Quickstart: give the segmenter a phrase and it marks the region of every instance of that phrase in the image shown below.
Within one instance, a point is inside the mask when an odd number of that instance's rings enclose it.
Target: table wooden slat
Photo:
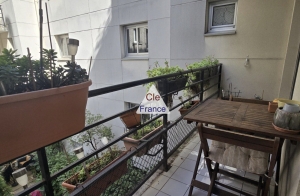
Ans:
[[[300,141],[300,134],[294,135],[280,132],[274,129],[273,125],[272,125],[274,113],[268,113],[268,105],[240,102],[211,99],[200,105],[191,112],[184,117],[184,119],[192,121],[213,124],[219,126],[226,127],[242,131],[255,133],[261,135],[265,135],[271,137],[278,137],[291,140]]]

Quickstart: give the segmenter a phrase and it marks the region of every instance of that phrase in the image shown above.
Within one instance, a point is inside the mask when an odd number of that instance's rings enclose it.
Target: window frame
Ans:
[[[61,58],[65,58],[68,59],[72,56],[68,54],[68,46],[67,39],[69,39],[69,35],[67,34],[63,34],[59,35],[56,35],[57,42],[59,50],[60,56]],[[67,55],[65,55],[62,48],[64,47],[61,45],[61,39],[65,39],[66,41],[65,40],[66,44],[65,42],[66,46],[66,49]]]
[[[216,33],[220,32],[221,33],[223,32],[234,31],[236,30],[237,12],[237,0],[229,0],[225,1],[217,1],[209,2],[208,11],[208,18],[207,33]],[[235,6],[234,15],[234,19],[233,24],[228,25],[224,25],[212,26],[213,15],[214,11],[214,7],[227,5],[231,5],[229,4],[234,4]]]
[[[124,43],[125,53],[125,57],[147,57],[149,53],[149,42],[148,35],[147,33],[147,38],[148,52],[144,53],[138,53],[139,49],[137,46],[137,53],[128,53],[128,41],[127,30],[130,29],[136,29],[134,37],[134,43],[137,43],[138,45],[138,41],[137,28],[144,27],[146,27],[148,30],[148,23],[138,23],[140,24],[136,24],[124,26]]]

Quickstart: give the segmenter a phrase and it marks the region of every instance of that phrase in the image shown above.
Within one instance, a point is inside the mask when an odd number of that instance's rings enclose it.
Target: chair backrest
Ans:
[[[209,139],[234,145],[247,148],[250,149],[269,153],[276,156],[277,158],[277,155],[279,144],[280,139],[277,137],[273,139],[266,138],[237,132],[215,128],[205,126],[201,123],[198,124],[198,129],[201,141],[205,156],[208,156],[208,146],[207,139]]]
[[[257,104],[268,105],[269,103],[269,101],[262,100],[252,99],[248,99],[242,98],[232,97],[232,100],[231,101],[239,102],[252,103]]]

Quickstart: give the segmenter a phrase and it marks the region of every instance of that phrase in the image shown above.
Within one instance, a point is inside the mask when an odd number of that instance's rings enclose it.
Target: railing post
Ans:
[[[203,96],[204,84],[204,80],[203,82],[204,78],[204,71],[206,70],[201,70],[200,79],[202,81],[200,85],[200,102],[204,101],[203,100]]]
[[[168,136],[167,131],[163,133],[163,167],[166,172],[169,170],[168,161],[168,151],[167,153],[168,147],[168,140],[167,142]],[[168,105],[168,96],[170,95],[166,95],[168,92],[168,83],[167,79],[164,79],[163,82],[163,94],[167,96],[164,97],[164,101],[166,105],[167,107]],[[168,114],[163,114],[163,126],[165,129],[168,125]]]
[[[45,190],[45,192],[47,196],[54,196],[54,193],[50,177],[51,174],[50,173],[48,164],[47,159],[45,148],[44,147],[37,150],[37,151],[39,163],[42,175],[42,177],[45,181],[45,186],[44,184]]]
[[[218,84],[218,97],[222,97],[222,95],[221,92],[222,94],[221,89],[221,78],[222,68],[222,64],[219,64],[219,71],[218,75],[219,73]]]

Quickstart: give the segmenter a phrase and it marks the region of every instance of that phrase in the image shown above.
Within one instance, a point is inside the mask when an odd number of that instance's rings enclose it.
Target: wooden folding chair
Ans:
[[[269,104],[269,101],[263,100],[254,99],[250,99],[242,98],[232,97],[232,100],[229,101],[241,102],[250,103],[258,104],[267,105]]]
[[[271,139],[241,133],[233,131],[208,127],[200,123],[198,125],[198,130],[200,137],[201,143],[189,192],[189,196],[191,196],[194,186],[199,188],[206,189],[209,196],[213,193],[219,195],[224,195],[228,196],[233,194],[213,186],[216,184],[243,195],[251,195],[249,193],[239,190],[227,185],[223,184],[216,180],[218,173],[244,181],[258,186],[257,195],[261,195],[266,196],[268,192],[271,179],[273,175],[279,146],[279,138]],[[211,182],[208,188],[206,185],[196,180],[197,172],[199,166],[202,150],[203,149],[204,154]],[[247,172],[259,175],[259,182],[241,176],[221,169],[219,169],[219,164],[237,168]],[[209,149],[207,139],[211,139],[212,141],[211,149]],[[216,162],[214,167],[212,170],[212,162]],[[269,161],[270,154],[272,154],[271,160]]]

